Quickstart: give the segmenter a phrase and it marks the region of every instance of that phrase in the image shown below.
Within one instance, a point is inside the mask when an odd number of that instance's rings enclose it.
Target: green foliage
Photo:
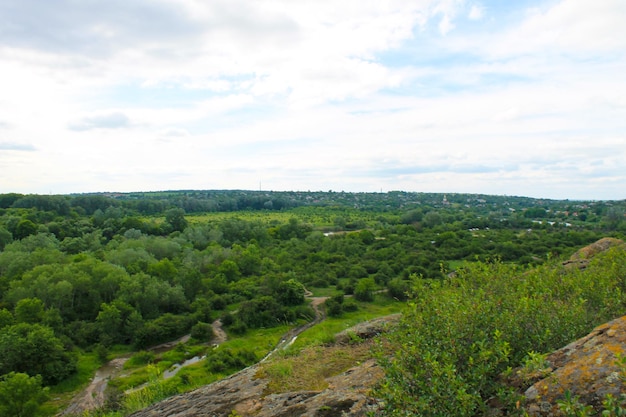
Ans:
[[[558,402],[558,407],[562,414],[566,417],[588,417],[593,415],[594,411],[592,406],[582,404],[577,396],[573,396],[569,390],[564,393],[564,399]]]
[[[602,416],[605,417],[621,417],[626,416],[626,394],[622,394],[617,398],[610,394],[607,394],[602,403],[603,407]]]
[[[496,262],[491,264],[475,263],[459,269],[456,276],[440,281],[420,280],[416,282],[415,294],[399,328],[390,338],[396,352],[391,357],[381,356],[387,378],[379,393],[385,400],[390,415],[410,415],[433,416],[445,415],[470,416],[484,412],[487,400],[503,390],[497,378],[505,369],[522,365],[541,371],[546,357],[531,352],[535,349],[547,352],[589,332],[594,326],[619,314],[624,309],[624,291],[623,270],[610,265],[622,265],[626,260],[626,251],[619,249],[599,255],[585,271],[561,269],[560,264],[524,271],[517,267]]]
[[[360,301],[373,301],[374,297],[374,292],[376,289],[376,284],[373,278],[364,278],[359,281],[355,288],[354,293],[355,298]]]
[[[208,353],[205,360],[205,363],[208,370],[213,373],[228,373],[238,370],[255,363],[258,359],[253,351],[245,348],[239,349],[221,348],[221,347],[213,350]]]
[[[26,373],[32,376],[41,375],[43,379],[45,385],[57,383],[76,371],[76,360],[72,355],[67,353],[63,345],[50,328],[37,324],[20,323],[6,328],[0,334],[0,375],[8,373],[12,371]]]
[[[42,380],[41,376],[30,376],[24,373],[18,373],[12,372],[5,375],[0,378],[0,416],[7,417],[33,417],[40,415],[41,405],[48,399],[48,390],[42,387]]]
[[[13,234],[16,239],[22,239],[32,235],[36,234],[37,230],[37,225],[29,219],[22,219],[17,225]]]
[[[185,217],[185,209],[174,208],[165,212],[165,221],[168,226],[167,231],[170,232],[177,231],[181,232],[187,227],[188,223]]]
[[[401,278],[394,278],[387,283],[387,288],[389,296],[395,299],[403,301],[407,300],[409,296],[410,286],[410,282]]]
[[[132,356],[125,364],[125,368],[129,368],[134,367],[150,364],[155,362],[156,355],[152,352],[144,351],[139,351]]]
[[[190,334],[192,338],[200,342],[207,342],[211,340],[215,336],[211,324],[207,323],[197,322],[191,329]]]
[[[15,321],[22,323],[28,323],[32,324],[41,322],[44,316],[44,303],[40,300],[36,298],[25,298],[18,301],[14,311]]]
[[[609,229],[624,232],[623,202],[567,202],[496,196],[447,195],[448,204],[442,204],[443,195],[428,193],[378,193],[211,191],[168,192],[107,195],[46,196],[11,194],[0,195],[0,325],[5,355],[11,356],[8,340],[17,324],[44,326],[62,346],[68,356],[50,363],[70,365],[71,357],[83,351],[99,351],[102,360],[117,349],[143,348],[179,337],[199,322],[210,323],[215,310],[230,314],[229,335],[252,334],[258,329],[312,320],[314,313],[303,300],[305,286],[320,296],[331,296],[336,289],[368,301],[368,306],[350,297],[343,302],[329,301],[326,308],[330,316],[341,315],[342,320],[365,316],[378,303],[394,300],[375,293],[385,287],[393,298],[404,299],[412,275],[441,280],[465,260],[487,260],[496,257],[520,264],[541,264],[548,256],[559,257],[597,239]],[[598,310],[598,318],[615,308],[598,302],[616,291],[598,284],[584,295],[574,294]],[[69,372],[64,366],[48,372],[54,382],[66,374],[66,386],[76,386],[86,378]],[[4,370],[36,374],[41,366],[33,357],[15,369],[3,362]],[[605,267],[624,276],[626,267],[617,262]],[[527,350],[545,351],[544,346],[527,343]],[[531,299],[527,311],[535,308]],[[543,223],[532,223],[538,217]]]
[[[157,368],[153,366],[149,366],[150,375],[150,379],[147,385],[124,396],[121,404],[125,415],[127,415],[144,408],[156,402],[178,393],[177,386],[170,380],[163,380],[159,379],[159,372]]]
[[[343,293],[339,293],[327,299],[324,304],[325,306],[327,315],[331,317],[339,317],[343,314],[344,295]]]
[[[302,284],[294,279],[290,279],[282,282],[278,285],[277,292],[277,297],[280,303],[286,306],[293,306],[302,304],[304,301],[305,288]]]
[[[136,333],[133,338],[135,348],[142,349],[175,339],[187,333],[191,328],[195,321],[193,317],[189,315],[175,315],[167,313],[157,318],[145,323]]]

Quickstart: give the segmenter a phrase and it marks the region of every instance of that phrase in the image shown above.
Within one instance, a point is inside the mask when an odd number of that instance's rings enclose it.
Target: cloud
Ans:
[[[473,4],[470,8],[470,10],[468,14],[468,18],[471,20],[481,20],[483,17],[484,13],[484,9],[481,5]]]
[[[114,129],[127,128],[131,126],[130,119],[124,113],[118,112],[111,113],[103,114],[85,117],[77,121],[70,123],[68,127],[70,130],[79,131],[85,131],[95,129]]]
[[[161,132],[161,136],[167,138],[178,138],[191,136],[188,130],[183,128],[169,128]]]
[[[106,57],[122,48],[130,48],[149,41],[170,44],[200,32],[199,24],[184,13],[176,2],[140,0],[129,2],[121,0],[112,0],[104,2],[77,2],[69,0],[60,0],[52,3],[35,0],[23,0],[19,2],[0,2],[0,42],[5,46],[30,49],[53,53]]]
[[[0,150],[13,151],[34,151],[37,149],[31,144],[24,144],[12,142],[1,142],[0,140]]]
[[[626,159],[626,85],[623,81],[626,34],[624,0],[604,0],[596,5],[584,0],[527,0],[518,3],[495,0],[347,0],[343,1],[221,0],[151,0],[92,2],[23,0],[19,2],[0,2],[0,61],[4,77],[0,78],[0,112],[13,144],[34,143],[38,152],[5,153],[3,172],[6,178],[20,178],[25,191],[122,189],[183,188],[257,188],[259,176],[271,188],[369,190],[390,189],[524,193],[619,193],[619,159]],[[90,141],[67,131],[89,132]],[[605,177],[607,187],[588,184]],[[581,188],[564,186],[570,178]],[[163,165],[173,174],[162,177]],[[122,146],[129,150],[123,156],[117,151]]]
[[[626,47],[626,27],[623,23],[626,19],[626,2],[619,0],[606,0],[592,4],[584,0],[562,0],[555,3],[548,3],[549,7],[537,7],[528,9],[521,24],[513,26],[496,37],[485,39],[483,45],[476,45],[477,49],[487,51],[494,57],[509,57],[524,54],[532,54],[536,56],[540,54],[552,54],[558,58],[565,56],[574,57],[607,57],[607,52],[622,50]]]

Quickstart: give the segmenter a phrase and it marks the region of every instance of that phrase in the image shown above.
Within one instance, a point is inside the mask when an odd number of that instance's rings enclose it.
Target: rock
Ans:
[[[549,355],[547,359],[550,367],[525,392],[525,408],[530,416],[551,416],[560,415],[558,411],[558,401],[563,400],[568,391],[583,404],[590,405],[599,413],[604,398],[608,394],[618,397],[622,388],[620,369],[616,362],[619,355],[626,353],[626,315],[597,327],[588,335]]]
[[[388,329],[392,325],[396,324],[400,321],[401,314],[394,314],[358,324],[347,330],[342,331],[335,336],[335,343],[342,344],[348,344],[357,341],[370,339],[379,335]]]
[[[624,245],[624,241],[614,238],[603,238],[575,252],[568,260],[562,264],[566,267],[577,267],[581,269],[585,269],[593,257],[599,253],[607,250],[612,247],[617,246]]]
[[[240,416],[273,417],[315,416],[319,417],[342,416],[365,417],[376,402],[368,394],[373,385],[383,377],[383,370],[372,360],[370,360],[337,376],[328,378],[328,388],[321,391],[305,391],[264,395],[269,380],[256,378],[254,366],[228,378],[188,393],[175,396],[132,414],[133,417],[154,417],[159,416],[182,417],[227,417],[234,411]]]
[[[270,380],[260,377],[257,364],[245,369],[236,374],[207,386],[165,400],[134,413],[131,417],[154,417],[158,416],[179,417],[226,417],[235,412],[237,416],[274,417],[296,417],[300,416],[323,417],[339,416],[354,417],[364,417],[377,408],[377,402],[369,394],[374,385],[383,378],[384,372],[373,358],[338,375],[326,378],[327,388],[319,391],[303,391],[272,394],[267,394]],[[360,339],[366,339],[379,334],[392,323],[397,322],[399,315],[394,315],[358,325],[336,336],[338,343],[353,342],[356,335]]]

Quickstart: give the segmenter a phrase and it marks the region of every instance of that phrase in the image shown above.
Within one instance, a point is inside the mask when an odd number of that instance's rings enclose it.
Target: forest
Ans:
[[[14,193],[0,195],[0,415],[55,415],[102,364],[121,354],[133,355],[136,363],[151,363],[149,348],[191,334],[188,350],[198,353],[214,335],[210,324],[219,318],[229,337],[252,337],[263,332],[279,331],[311,321],[316,315],[304,294],[329,295],[325,306],[328,316],[335,317],[378,303],[396,303],[400,310],[410,299],[414,321],[423,327],[422,337],[412,342],[412,349],[426,349],[428,332],[436,334],[441,325],[435,311],[446,311],[453,322],[461,310],[493,318],[488,327],[470,329],[472,320],[463,321],[466,330],[488,345],[492,355],[504,354],[505,342],[519,341],[514,360],[520,362],[524,352],[549,347],[568,340],[590,324],[589,317],[601,310],[606,315],[617,313],[624,302],[620,299],[609,309],[604,300],[566,308],[564,317],[551,318],[560,326],[571,324],[568,335],[552,329],[552,339],[527,340],[516,334],[510,320],[541,308],[553,307],[573,293],[554,295],[553,302],[510,309],[511,317],[489,316],[490,302],[477,288],[489,287],[503,299],[520,299],[528,287],[495,288],[503,281],[478,282],[490,274],[505,277],[552,263],[605,236],[623,238],[626,233],[626,201],[575,201],[506,196],[394,192],[374,193],[212,190],[62,195],[25,195]],[[168,395],[207,382],[259,360],[265,352],[256,348],[236,348],[217,358],[209,358],[193,385],[182,376]],[[467,415],[475,415],[484,392],[476,397],[460,396],[461,382],[433,367],[432,372],[442,372],[441,385],[457,390],[459,405],[446,399],[450,407],[467,409]],[[150,380],[149,369],[134,382],[118,381],[119,394],[107,410],[124,416],[124,391]],[[428,369],[428,364],[389,364],[387,368],[401,376],[408,369]],[[384,392],[388,404],[407,399],[391,389]],[[503,370],[504,358],[481,375]],[[548,293],[553,283],[542,281],[534,286]],[[436,407],[431,403],[414,405],[418,416],[421,408]],[[397,337],[398,346],[407,346],[405,338]],[[493,338],[494,333],[507,330],[506,336]],[[21,398],[12,394],[19,391],[31,393]],[[454,308],[437,304],[453,300]]]

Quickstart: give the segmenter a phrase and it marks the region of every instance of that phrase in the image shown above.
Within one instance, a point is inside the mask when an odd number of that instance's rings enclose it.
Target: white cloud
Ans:
[[[76,131],[85,131],[95,129],[113,129],[126,128],[131,126],[130,118],[121,112],[112,112],[110,113],[100,114],[84,117],[76,121],[69,124],[68,129]]]
[[[481,5],[473,4],[470,8],[469,15],[468,13],[468,18],[471,20],[481,20],[483,17],[484,13],[484,9]]]
[[[0,151],[34,151],[35,147],[31,144],[27,144],[11,142],[0,142]]]
[[[605,0],[593,3],[583,0],[562,0],[547,9],[537,8],[529,10],[528,15],[520,25],[484,43],[483,47],[499,58],[521,54],[547,54],[566,55],[576,57],[604,57],[612,51],[623,50],[626,46],[626,27],[623,23],[626,19],[626,3],[620,0]]]
[[[64,0],[37,8],[31,0],[10,7],[0,4],[0,63],[2,67],[0,110],[4,129],[11,135],[4,147],[31,144],[38,152],[2,152],[0,161],[5,177],[20,180],[0,183],[0,191],[55,192],[173,188],[256,188],[261,177],[268,188],[304,189],[472,191],[529,194],[571,193],[570,197],[596,193],[619,198],[625,180],[617,162],[625,157],[626,85],[622,83],[626,56],[625,2],[608,0],[595,4],[580,0],[514,2],[447,0],[343,1],[217,0],[110,1],[89,6]]]

